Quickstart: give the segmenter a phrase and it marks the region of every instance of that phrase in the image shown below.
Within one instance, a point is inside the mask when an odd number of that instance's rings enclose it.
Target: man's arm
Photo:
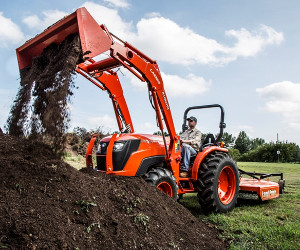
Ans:
[[[201,142],[202,135],[200,131],[198,129],[192,139],[191,141],[190,139],[190,145],[195,149],[199,150],[199,149]]]

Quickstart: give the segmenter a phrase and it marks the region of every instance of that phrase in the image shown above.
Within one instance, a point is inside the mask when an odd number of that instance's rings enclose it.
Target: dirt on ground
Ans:
[[[5,247],[9,249],[226,249],[227,243],[218,238],[218,232],[212,226],[197,219],[188,210],[159,190],[145,183],[143,179],[135,177],[112,176],[89,169],[77,170],[60,160],[49,146],[33,140],[22,139],[4,134],[0,134],[0,247]]]

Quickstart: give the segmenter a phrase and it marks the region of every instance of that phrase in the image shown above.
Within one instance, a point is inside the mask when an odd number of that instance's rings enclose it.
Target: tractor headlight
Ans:
[[[106,142],[101,142],[98,146],[98,152],[102,153],[100,154],[105,154],[107,149],[108,143]]]
[[[115,142],[113,147],[113,151],[121,151],[124,147],[126,143],[126,141],[117,141],[119,142]]]

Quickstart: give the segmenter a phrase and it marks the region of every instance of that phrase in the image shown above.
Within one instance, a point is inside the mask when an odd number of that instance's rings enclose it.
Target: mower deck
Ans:
[[[240,191],[245,192],[257,193],[261,200],[267,200],[279,197],[279,184],[271,181],[260,180],[247,178],[240,178]]]
[[[240,180],[239,189],[241,193],[248,193],[257,194],[258,196],[262,201],[271,199],[278,198],[280,193],[280,184],[277,183],[272,181],[253,178],[245,178],[241,177]],[[196,192],[195,187],[194,189],[193,181],[189,178],[180,178],[179,181],[179,194],[189,193],[193,193]]]

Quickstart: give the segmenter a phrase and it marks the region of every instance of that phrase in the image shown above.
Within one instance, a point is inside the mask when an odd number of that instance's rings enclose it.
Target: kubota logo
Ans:
[[[262,196],[264,197],[275,196],[277,194],[276,190],[267,190],[269,191],[262,192]]]
[[[160,82],[157,76],[151,68],[150,71],[153,75],[156,80],[157,80],[158,84],[160,84]]]
[[[164,92],[162,92],[163,97],[166,107],[167,110],[169,110],[169,107],[166,96]]]

